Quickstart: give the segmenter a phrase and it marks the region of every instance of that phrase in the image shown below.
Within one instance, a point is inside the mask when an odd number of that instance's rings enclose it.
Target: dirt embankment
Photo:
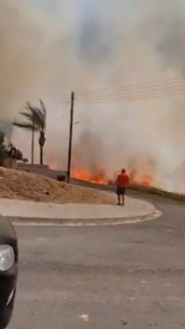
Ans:
[[[114,196],[110,193],[96,190],[96,189],[77,186],[56,181],[52,179],[46,178],[43,176],[24,172],[12,169],[6,169],[0,167],[0,198],[7,198],[27,200],[40,201],[45,202],[68,203],[73,203],[110,204],[114,204],[115,200]]]

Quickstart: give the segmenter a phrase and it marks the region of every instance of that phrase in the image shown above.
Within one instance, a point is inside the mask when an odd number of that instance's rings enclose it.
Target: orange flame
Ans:
[[[73,170],[72,172],[72,176],[75,180],[76,179],[102,185],[114,184],[118,173],[115,173],[111,178],[107,176],[105,167],[101,167],[103,168],[96,169],[91,171],[85,168],[78,168]],[[150,187],[154,186],[152,177],[149,175],[145,174],[140,176],[136,173],[133,171],[129,174],[130,180],[130,184],[133,185],[143,186]],[[51,161],[49,165],[50,169],[56,170],[60,168],[58,165],[55,161]],[[184,194],[183,192],[177,192],[177,194],[181,195],[185,195]]]
[[[102,185],[106,185],[110,183],[110,184],[115,182],[118,173],[115,173],[112,177],[108,177],[106,173],[106,168],[105,166],[101,166],[101,168],[94,168],[94,170],[89,170],[85,168],[79,167],[77,169],[73,169],[72,172],[72,178],[93,183]],[[129,174],[131,184],[146,186],[151,186],[153,185],[153,181],[151,176],[146,174],[141,176],[138,176],[134,171]],[[55,170],[59,169],[57,162],[53,161],[49,163],[49,168]]]
[[[130,183],[133,184],[145,186],[151,186],[153,185],[153,181],[151,176],[149,175],[143,174],[145,175],[139,176],[136,175],[132,173],[130,175]]]
[[[108,179],[104,170],[102,169],[96,170],[95,173],[93,173],[84,168],[79,168],[81,169],[77,169],[73,170],[72,177],[76,179],[82,180],[98,184],[106,185],[110,182],[114,182],[116,178],[116,176],[115,174],[113,179]],[[136,175],[132,173],[128,176],[130,176],[130,180],[131,184],[134,184],[146,186],[152,186],[152,177],[148,175],[144,175],[140,177],[136,176]]]
[[[92,173],[87,170],[83,168],[81,168],[73,170],[72,175],[73,178],[90,182],[98,184],[104,185],[108,184],[108,180],[106,179],[104,170],[100,169],[94,173]]]

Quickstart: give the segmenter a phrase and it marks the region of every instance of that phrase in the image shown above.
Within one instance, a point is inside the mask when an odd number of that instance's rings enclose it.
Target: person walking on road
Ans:
[[[122,169],[120,173],[118,175],[116,181],[116,192],[118,201],[117,205],[122,205],[122,207],[125,203],[125,196],[126,188],[128,187],[129,183],[129,178],[128,174],[127,174],[125,169]]]

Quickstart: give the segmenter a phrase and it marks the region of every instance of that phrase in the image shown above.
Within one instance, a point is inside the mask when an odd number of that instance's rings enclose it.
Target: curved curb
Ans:
[[[51,226],[66,227],[79,227],[98,226],[112,226],[128,224],[134,224],[141,223],[154,220],[158,218],[162,215],[162,211],[156,210],[154,212],[148,215],[143,216],[129,217],[125,218],[99,219],[90,219],[82,220],[78,219],[74,220],[64,219],[54,219],[48,220],[40,218],[25,218],[7,217],[3,217],[9,219],[14,225],[19,226],[43,226],[47,227]]]

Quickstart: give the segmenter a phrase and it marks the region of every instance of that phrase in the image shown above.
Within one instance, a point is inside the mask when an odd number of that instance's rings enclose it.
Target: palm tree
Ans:
[[[46,124],[46,109],[44,104],[42,100],[40,100],[40,108],[32,106],[29,102],[27,102],[26,107],[26,111],[20,113],[26,120],[23,122],[13,122],[13,125],[17,127],[22,128],[26,130],[31,131],[32,135],[31,142],[31,163],[34,164],[34,148],[35,132],[39,132],[39,138],[38,140],[40,148],[40,164],[43,164],[43,149],[45,144],[46,138],[45,140]]]

